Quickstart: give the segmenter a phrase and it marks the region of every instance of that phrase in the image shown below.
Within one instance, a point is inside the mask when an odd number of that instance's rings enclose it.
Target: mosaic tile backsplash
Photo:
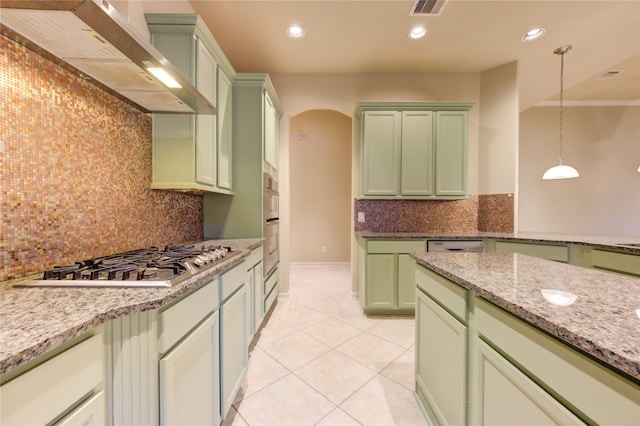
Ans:
[[[386,232],[436,232],[449,233],[492,232],[513,232],[513,198],[505,194],[492,194],[490,195],[471,195],[468,199],[451,201],[431,200],[355,200],[354,213],[355,231]],[[366,223],[361,223],[357,221],[357,212],[365,212]]]
[[[149,189],[152,176],[152,124],[151,117],[81,78],[6,37],[0,34],[0,175],[1,195],[0,282],[27,276],[55,265],[72,263],[78,260],[150,246],[157,246],[201,239],[203,231],[203,204],[202,195]]]

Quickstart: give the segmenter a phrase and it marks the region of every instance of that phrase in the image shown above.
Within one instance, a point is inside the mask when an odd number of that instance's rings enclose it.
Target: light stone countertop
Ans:
[[[640,236],[636,237],[604,236],[572,234],[537,233],[494,233],[480,232],[458,233],[426,232],[384,232],[356,231],[355,235],[362,238],[399,239],[422,239],[445,240],[449,239],[453,240],[458,239],[497,239],[517,242],[567,244],[577,244],[631,253],[640,253],[640,247],[625,246],[621,244],[636,244],[640,245]]]
[[[260,246],[264,242],[262,238],[231,240],[208,240],[200,242],[230,247],[239,254],[213,267],[170,288],[14,288],[10,286],[0,287],[0,374],[3,374],[112,319],[162,307],[188,292],[193,290],[210,281],[217,275],[240,263],[249,255],[251,250]],[[196,241],[187,244],[198,244]]]
[[[412,253],[412,257],[420,264],[445,277],[577,349],[587,354],[640,383],[640,279],[512,253],[468,253]],[[573,304],[563,307],[550,304],[542,295],[542,289],[560,290],[578,296]]]

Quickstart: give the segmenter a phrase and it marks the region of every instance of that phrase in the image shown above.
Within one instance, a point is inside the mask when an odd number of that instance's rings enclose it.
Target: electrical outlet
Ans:
[[[326,246],[321,246],[321,253],[326,253],[327,251],[327,250]]]
[[[365,223],[365,216],[364,212],[358,212],[358,222],[363,223]]]

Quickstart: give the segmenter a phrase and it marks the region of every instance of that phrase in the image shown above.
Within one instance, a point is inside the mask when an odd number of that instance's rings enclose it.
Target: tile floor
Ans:
[[[362,315],[357,302],[351,299],[351,274],[349,265],[291,265],[290,291],[289,298],[280,299],[251,348],[248,372],[237,399],[222,425],[315,425],[338,426],[363,425],[389,426],[394,425],[427,425],[414,397],[414,318],[367,317]]]

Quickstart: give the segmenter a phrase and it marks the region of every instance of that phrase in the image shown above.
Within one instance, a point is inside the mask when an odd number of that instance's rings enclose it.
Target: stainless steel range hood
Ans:
[[[128,22],[105,0],[1,0],[0,5],[0,23],[15,33],[31,42],[150,112],[215,114],[215,106],[205,97],[154,47],[129,26]],[[152,76],[148,69],[153,67],[162,69],[178,83],[179,88],[170,88]]]

